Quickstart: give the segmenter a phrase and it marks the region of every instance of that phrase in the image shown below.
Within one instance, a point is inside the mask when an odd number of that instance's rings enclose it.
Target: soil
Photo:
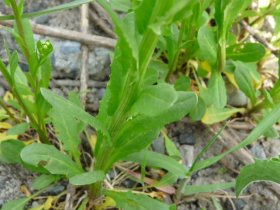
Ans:
[[[236,200],[234,189],[222,190],[214,192],[183,196],[181,200],[177,201],[177,210],[215,210],[213,198],[221,205],[223,209],[231,210],[275,210],[280,209],[279,203],[280,189],[279,185],[263,182],[252,184],[245,190],[240,198]],[[185,166],[189,167],[202,149],[215,135],[213,127],[204,125],[198,122],[192,122],[187,117],[179,121],[171,124],[166,127],[168,136],[177,146],[181,153],[182,159]],[[0,206],[4,203],[11,200],[25,196],[28,191],[33,192],[32,186],[32,182],[37,175],[26,170],[19,165],[0,163]],[[233,155],[229,155],[221,161],[211,166],[192,175],[188,185],[203,185],[226,182],[230,182],[235,180],[240,170],[244,165],[244,161],[237,158],[238,154]],[[88,104],[87,108],[91,112],[95,114],[99,107],[99,102],[104,94],[106,82],[108,80],[110,71],[109,67],[110,61],[107,49],[90,46],[92,55],[92,62],[95,63],[95,69],[100,69],[90,74],[90,79],[99,82],[104,82],[98,87],[91,87],[87,102]],[[80,31],[79,9],[77,8],[43,17],[31,19],[32,21],[54,27]],[[79,43],[73,44],[71,50],[79,49],[77,51],[68,56],[67,69],[59,68],[59,65],[53,65],[53,81],[60,79],[74,81],[79,81],[79,64],[73,62],[80,62],[81,51]],[[262,159],[263,158],[276,157],[280,152],[280,139],[269,139],[262,138],[243,150],[253,157]],[[47,8],[71,1],[72,0],[26,0],[26,12],[31,12]],[[228,149],[225,142],[232,141],[224,137],[223,139],[218,139],[204,155],[201,159],[205,159],[218,155]],[[250,125],[241,129],[227,128],[240,138],[234,140],[238,142],[245,138],[249,133],[252,127],[247,119],[241,119],[240,124]],[[60,50],[55,51],[56,57],[61,57],[62,61],[67,60],[67,56],[60,55],[62,47],[68,40],[62,40],[49,37],[44,37],[36,35],[35,39],[51,39],[55,48],[59,48]],[[10,49],[17,49],[11,36],[2,29],[0,29],[0,56],[5,58],[5,54],[1,36],[6,36]],[[78,87],[71,84],[72,83],[61,86],[53,84],[52,89],[59,94],[66,96],[70,90],[78,91]],[[50,190],[49,194],[57,194],[63,191],[67,187],[65,183],[60,183]],[[107,35],[91,21],[90,33],[100,35]],[[125,177],[120,183],[123,187],[132,187],[136,184]],[[9,14],[12,12],[0,0],[0,12],[3,14]],[[153,145],[154,150],[165,152],[163,142],[156,145],[158,146]],[[109,175],[111,179],[115,179],[119,172],[116,168],[115,170],[110,171]],[[170,203],[175,201],[174,196],[165,195],[165,201]],[[33,207],[43,202],[44,199],[34,201],[29,205]],[[3,83],[1,88],[7,91],[7,87]],[[24,66],[24,60],[22,60],[20,65]],[[76,65],[78,67],[70,67]],[[70,72],[68,68],[72,68]]]

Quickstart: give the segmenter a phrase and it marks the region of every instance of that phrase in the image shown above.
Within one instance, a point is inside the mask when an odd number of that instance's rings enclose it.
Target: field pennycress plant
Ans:
[[[224,108],[227,102],[223,74],[235,79],[238,86],[250,99],[252,107],[257,106],[257,98],[252,79],[255,71],[255,64],[247,64],[246,61],[257,62],[265,52],[264,47],[259,44],[246,43],[236,44],[229,31],[237,17],[241,13],[250,5],[251,1],[225,0],[208,1],[200,0],[157,0],[129,1],[122,5],[126,13],[123,19],[110,7],[119,4],[112,0],[111,4],[104,0],[97,1],[108,13],[114,22],[118,40],[113,54],[112,71],[105,95],[101,102],[97,118],[84,111],[78,94],[71,92],[67,100],[48,89],[51,72],[51,55],[53,48],[49,41],[43,42],[38,41],[36,47],[33,37],[32,29],[27,18],[71,8],[92,1],[88,0],[80,0],[43,11],[29,14],[22,14],[24,1],[5,0],[6,5],[13,9],[14,16],[1,16],[0,20],[15,19],[15,30],[7,29],[15,38],[28,63],[29,71],[24,75],[18,64],[18,55],[15,50],[11,55],[6,45],[10,63],[7,67],[0,59],[0,70],[9,84],[14,97],[8,104],[28,117],[29,121],[25,122],[23,117],[15,115],[9,111],[9,107],[3,101],[0,104],[17,124],[9,134],[22,134],[31,126],[39,135],[37,141],[27,146],[21,140],[12,139],[2,142],[0,146],[2,152],[0,159],[5,162],[22,164],[25,168],[42,173],[34,182],[34,189],[41,190],[63,178],[68,179],[72,185],[87,186],[90,200],[104,195],[113,199],[117,207],[125,210],[154,209],[176,209],[175,205],[168,205],[145,195],[106,189],[102,184],[108,171],[120,160],[130,161],[142,164],[141,175],[145,177],[145,165],[165,169],[168,173],[158,182],[157,186],[174,184],[180,176],[183,180],[176,194],[178,199],[182,193],[189,193],[187,182],[193,172],[203,169],[218,161],[226,155],[253,142],[280,119],[280,106],[276,101],[271,104],[272,111],[264,114],[264,118],[244,141],[230,150],[216,157],[198,162],[199,158],[213,143],[217,136],[211,140],[198,156],[190,169],[186,169],[172,155],[165,156],[149,150],[152,141],[157,138],[166,124],[179,120],[189,114],[195,120],[201,120],[204,116],[204,122],[211,123],[223,120],[244,109],[232,109]],[[94,159],[91,168],[85,165],[81,156],[80,146],[81,142],[80,134],[84,132],[89,125],[97,131],[97,142],[91,154]],[[170,78],[179,68],[181,62],[195,63],[206,66],[211,73],[208,88],[202,85],[203,72],[196,72],[193,68],[176,80],[173,86],[170,82]],[[31,197],[10,202],[4,205],[2,209],[23,209]],[[61,144],[61,148],[52,145],[45,124],[50,124],[54,127],[57,139]],[[191,71],[199,87],[199,96],[189,87]],[[213,187],[217,189],[233,187],[235,183],[224,183]],[[211,16],[216,19],[217,27],[210,27],[206,24],[211,20]],[[178,154],[174,145],[169,141],[170,154]],[[210,7],[215,12],[207,16],[205,10]],[[159,56],[167,57],[167,63],[162,62]],[[238,56],[239,52],[246,54],[246,58]],[[279,96],[271,90],[272,98]],[[251,58],[251,50],[258,52]],[[252,68],[252,73],[243,70]],[[85,199],[85,205],[89,201]],[[220,118],[212,117],[216,115]]]

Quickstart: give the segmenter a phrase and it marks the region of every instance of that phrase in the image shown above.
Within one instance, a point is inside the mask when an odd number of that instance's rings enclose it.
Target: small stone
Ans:
[[[47,24],[49,21],[49,16],[47,15],[43,15],[45,16],[40,16],[36,18],[35,22],[38,24]]]
[[[57,195],[61,193],[61,192],[65,190],[65,186],[60,185],[56,185],[48,189],[41,194],[42,196],[51,195]]]
[[[3,87],[1,85],[0,88],[0,95],[1,99],[5,94],[5,91]]]
[[[111,181],[112,180],[116,177],[116,175],[114,171],[114,170],[111,169],[108,173],[108,175]]]
[[[261,160],[265,160],[266,159],[266,155],[262,146],[258,143],[254,143],[252,146],[252,148],[250,150],[251,154],[255,157]]]
[[[33,209],[35,207],[36,207],[40,205],[37,201],[33,201],[31,205]]]
[[[28,72],[29,70],[29,68],[27,64],[23,63],[19,63],[19,65],[23,72]]]
[[[97,93],[97,95],[100,100],[104,97],[106,89],[104,88],[100,88]]]
[[[157,139],[153,141],[152,146],[152,147],[154,150],[155,151],[161,154],[165,154],[165,144],[163,135],[160,135]]]
[[[192,166],[194,159],[194,146],[188,145],[182,145],[180,148],[180,153],[182,158],[183,164],[187,167],[185,168],[190,168]]]
[[[60,47],[60,52],[63,54],[67,55],[80,53],[80,50],[81,44],[77,42],[69,41],[66,41],[62,42],[62,43]]]
[[[134,180],[127,179],[126,180],[122,182],[122,185],[127,188],[133,188],[136,182],[132,181]]]
[[[183,133],[185,134],[180,134],[179,139],[179,143],[182,145],[194,145],[195,143],[195,139],[192,133]]]
[[[64,94],[62,90],[58,88],[53,88],[52,91],[57,94],[61,96],[64,96]]]
[[[236,210],[240,210],[247,209],[246,207],[245,209],[246,203],[243,199],[232,199],[234,205]],[[225,204],[226,209],[228,210],[232,210],[233,208],[232,209],[232,204],[230,203],[228,199],[227,200]]]
[[[237,89],[234,85],[229,82],[226,82],[227,96],[227,104],[232,106],[239,107],[246,107],[248,102],[248,98],[247,97],[241,90]]]

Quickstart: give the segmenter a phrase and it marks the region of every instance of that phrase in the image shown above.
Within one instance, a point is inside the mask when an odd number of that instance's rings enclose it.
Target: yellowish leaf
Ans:
[[[18,139],[18,135],[7,135],[6,132],[2,132],[4,133],[0,133],[0,143],[3,141],[11,139]]]
[[[116,205],[116,204],[115,200],[110,197],[107,196],[105,201],[104,204],[98,207],[97,206],[97,210],[101,210],[106,208],[107,207],[115,207]]]
[[[31,195],[30,191],[29,191],[27,186],[26,185],[22,185],[21,187],[21,191],[27,196],[25,197],[30,197]]]
[[[160,192],[154,191],[147,194],[150,196],[150,197],[155,199],[155,198],[159,199],[164,200],[166,196],[165,195],[163,192]]]
[[[54,200],[53,196],[48,196],[48,197],[45,203],[44,204],[44,208],[45,210],[49,210],[52,206],[52,203]]]
[[[90,138],[89,142],[92,149],[94,151],[96,144],[97,140],[97,136],[94,134],[93,133],[90,137]]]
[[[4,129],[7,130],[13,127],[12,126],[12,125],[8,123],[4,122],[0,122],[0,129]]]
[[[211,124],[225,120],[230,117],[234,114],[238,112],[243,112],[246,110],[243,108],[238,108],[232,109],[228,108],[224,108],[218,109],[213,106],[208,108],[207,108],[206,112],[202,120],[203,123],[207,124]]]
[[[4,97],[3,96],[3,100],[7,103],[9,100],[13,100],[13,96],[11,92],[7,91]]]
[[[211,66],[208,61],[203,61],[201,64],[203,70],[208,71],[206,72],[211,72]]]
[[[224,72],[222,73],[226,73],[225,74],[232,85],[233,84],[238,90],[239,88],[235,80],[234,74],[232,73]]]

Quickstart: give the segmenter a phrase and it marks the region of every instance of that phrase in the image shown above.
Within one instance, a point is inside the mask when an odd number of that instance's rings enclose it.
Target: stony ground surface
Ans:
[[[227,210],[275,210],[280,209],[279,204],[279,193],[272,191],[269,184],[263,183],[257,183],[249,186],[243,193],[244,197],[237,199],[234,198],[234,189],[225,190],[213,193],[201,194],[190,196],[185,196],[178,203],[178,210],[197,210],[201,209],[210,210],[216,209],[213,204],[213,197]],[[215,134],[208,127],[199,123],[192,123],[187,117],[185,119],[167,126],[168,136],[174,141],[181,153],[182,159],[186,167],[190,167],[196,156]],[[52,59],[53,63],[53,80],[66,80],[79,81],[81,53],[81,44],[76,42],[35,35],[36,40],[43,40],[50,39],[55,49]],[[32,182],[37,175],[29,172],[18,165],[0,163],[0,206],[5,202],[24,196],[23,186],[26,186],[32,192]],[[230,155],[222,161],[192,175],[189,185],[201,185],[234,181],[237,176],[239,169],[244,165],[233,156]],[[110,72],[110,61],[109,50],[103,48],[90,46],[91,51],[89,58],[89,75],[91,81],[103,82],[107,82]],[[72,10],[47,16],[39,17],[32,20],[37,23],[75,30],[79,30],[79,9],[72,9]],[[275,139],[271,140],[261,139],[246,149],[255,157],[261,159],[277,156],[280,152],[280,139]],[[99,103],[105,92],[105,83],[100,83],[99,87],[91,87],[87,102],[91,110],[98,111]],[[57,5],[71,0],[51,0],[47,1],[39,0],[28,0],[26,3],[26,11],[31,12]],[[2,38],[6,38],[10,49],[18,49],[12,37],[5,31],[0,28],[0,54],[1,58],[6,58],[5,52],[3,47]],[[201,157],[205,159],[219,154],[225,150],[224,146],[217,140],[215,144]],[[70,90],[74,90],[78,91],[78,87],[70,83],[63,86],[53,85],[52,89],[59,94],[66,96]],[[160,153],[165,153],[164,140],[161,135],[153,144],[153,149]],[[51,189],[46,193],[53,194],[57,194],[61,192],[66,188],[65,184],[59,184]],[[235,130],[242,140],[247,136],[250,130]],[[7,15],[11,12],[3,5],[3,1],[0,1],[0,12]],[[94,24],[91,24],[90,32],[96,34],[103,34]],[[135,183],[129,180],[126,180],[121,184],[126,187],[132,187]],[[3,96],[6,90],[4,86],[0,86],[0,96]],[[22,68],[26,70],[26,64],[23,58],[20,62]],[[34,201],[31,205],[35,206],[41,201]],[[113,178],[115,176],[111,171],[109,175]],[[170,196],[169,201],[173,199]]]

